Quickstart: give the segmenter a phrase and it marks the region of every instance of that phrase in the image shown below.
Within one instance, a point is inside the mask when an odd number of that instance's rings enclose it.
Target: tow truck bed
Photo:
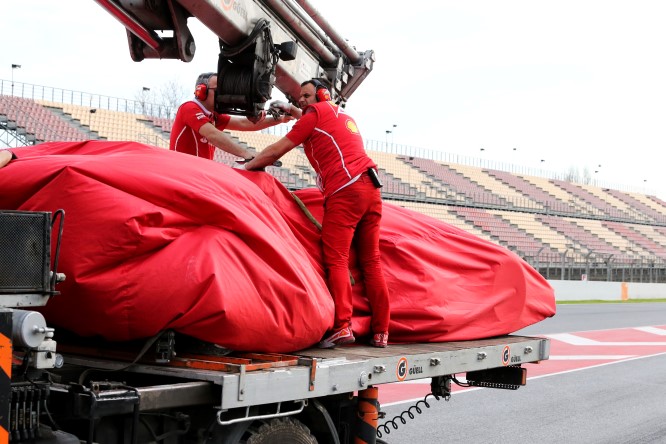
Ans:
[[[224,356],[178,355],[178,359],[162,365],[136,364],[122,370],[178,378],[190,381],[182,385],[172,384],[174,396],[179,398],[184,392],[195,398],[199,391],[204,398],[210,398],[210,384],[221,388],[221,408],[225,409],[298,400],[357,391],[382,384],[512,366],[549,359],[550,342],[546,338],[510,335],[482,340],[436,343],[393,344],[384,349],[358,344],[328,350],[313,348],[300,351],[292,355],[245,353]],[[109,370],[119,368],[119,361],[64,352],[65,363]],[[152,387],[138,388],[142,394],[142,410],[163,407],[149,403]]]

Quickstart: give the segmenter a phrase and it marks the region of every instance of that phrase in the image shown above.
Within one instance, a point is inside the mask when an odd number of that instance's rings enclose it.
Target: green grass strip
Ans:
[[[612,303],[618,304],[637,303],[641,303],[666,302],[666,298],[661,298],[659,299],[629,299],[625,301],[621,300],[586,300],[564,301],[556,301],[556,304],[586,304],[599,303],[603,304]]]

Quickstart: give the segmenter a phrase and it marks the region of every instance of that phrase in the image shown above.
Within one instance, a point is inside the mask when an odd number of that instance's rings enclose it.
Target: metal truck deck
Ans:
[[[358,391],[371,386],[397,382],[520,365],[548,359],[550,343],[546,338],[510,335],[482,340],[434,343],[392,344],[383,349],[359,344],[353,344],[332,349],[309,348],[290,355],[281,354],[237,353],[224,356],[177,354],[175,358],[164,364],[148,364],[143,361],[129,365],[122,365],[124,371],[188,379],[182,387],[177,383],[173,384],[174,394],[197,393],[191,381],[201,381],[201,393],[210,391],[210,384],[220,386],[222,409],[299,400]],[[77,350],[67,349],[63,353],[66,364],[110,370],[120,368],[117,354],[104,349],[105,358]],[[150,386],[138,390],[145,392],[142,404],[150,406]]]

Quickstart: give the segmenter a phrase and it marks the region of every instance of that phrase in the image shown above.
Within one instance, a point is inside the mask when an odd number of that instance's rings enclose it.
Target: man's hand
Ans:
[[[14,157],[11,151],[2,149],[4,150],[0,150],[0,168],[1,168],[8,164]]]
[[[248,116],[246,117],[247,119],[248,120],[254,124],[256,124],[264,120],[266,116],[266,111],[262,111],[256,116]]]
[[[280,110],[277,108],[270,108],[266,111],[268,115],[270,115],[274,120],[275,121],[281,123],[286,123],[295,119],[293,116],[289,114],[285,114]]]
[[[274,101],[270,103],[270,108],[276,109],[286,114],[291,114],[291,105],[288,103],[283,101],[277,100]]]

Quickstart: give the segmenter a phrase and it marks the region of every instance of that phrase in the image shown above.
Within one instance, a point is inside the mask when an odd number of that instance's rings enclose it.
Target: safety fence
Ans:
[[[55,102],[81,106],[93,109],[100,109],[152,116],[162,118],[172,118],[176,115],[174,106],[152,103],[148,99],[147,95],[142,99],[126,99],[85,92],[11,81],[0,79],[0,95],[14,96],[39,101]]]
[[[666,259],[658,257],[613,257],[612,255],[578,254],[568,254],[555,255],[549,258],[541,256],[523,258],[543,276],[548,279],[563,280],[620,282],[655,283],[666,283]]]

